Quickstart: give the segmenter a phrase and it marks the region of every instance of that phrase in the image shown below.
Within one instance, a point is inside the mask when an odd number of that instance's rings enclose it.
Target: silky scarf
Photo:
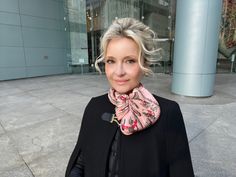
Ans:
[[[117,92],[112,88],[111,87],[108,93],[108,96],[111,103],[115,105],[115,111],[116,117],[120,126],[121,132],[126,135],[130,135],[138,131],[140,131],[154,124],[158,119],[160,115],[160,109],[159,104],[153,96],[148,90],[144,88],[142,84],[139,85],[139,86],[133,89],[131,93],[127,94],[121,94]]]

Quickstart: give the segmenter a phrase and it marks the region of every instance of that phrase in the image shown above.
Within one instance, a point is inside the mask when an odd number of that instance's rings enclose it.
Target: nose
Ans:
[[[125,69],[122,63],[118,63],[120,64],[117,64],[115,71],[115,73],[117,76],[121,76],[125,75],[126,71],[125,73]]]

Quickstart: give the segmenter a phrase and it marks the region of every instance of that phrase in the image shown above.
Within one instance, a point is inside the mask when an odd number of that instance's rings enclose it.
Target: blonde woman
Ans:
[[[97,59],[96,66],[99,71],[98,62],[105,62],[105,74],[110,85],[110,89],[107,94],[92,98],[88,104],[85,110],[77,143],[69,161],[66,173],[66,177],[194,177],[188,142],[185,127],[180,109],[176,102],[151,94],[141,82],[142,75],[149,75],[152,71],[148,68],[148,64],[153,62],[158,51],[156,47],[156,38],[155,34],[149,27],[134,19],[130,18],[116,19],[104,34],[101,40],[101,56]]]

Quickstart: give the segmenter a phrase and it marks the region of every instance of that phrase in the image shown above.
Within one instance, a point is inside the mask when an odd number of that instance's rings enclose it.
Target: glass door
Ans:
[[[217,72],[220,73],[236,72],[236,1],[228,0],[224,0],[223,7],[222,16],[222,20],[220,32],[219,41],[219,45],[218,52],[219,52],[217,64]]]
[[[132,17],[142,21],[153,29],[158,35],[160,39],[159,43],[161,48],[163,48],[162,58],[157,64],[152,65],[154,72],[171,72],[172,58],[172,54],[174,33],[175,11],[175,0],[169,1],[171,0],[86,0],[86,14],[87,26],[88,40],[89,62],[92,66],[100,53],[99,50],[99,41],[101,36],[105,29],[107,29],[114,19],[118,18],[127,17]]]

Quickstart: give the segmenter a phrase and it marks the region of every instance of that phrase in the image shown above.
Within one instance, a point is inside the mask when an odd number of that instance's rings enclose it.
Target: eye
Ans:
[[[136,62],[136,60],[134,59],[127,59],[125,62],[128,64],[132,64]]]
[[[105,63],[110,64],[112,64],[116,62],[112,59],[107,59],[106,58]]]

